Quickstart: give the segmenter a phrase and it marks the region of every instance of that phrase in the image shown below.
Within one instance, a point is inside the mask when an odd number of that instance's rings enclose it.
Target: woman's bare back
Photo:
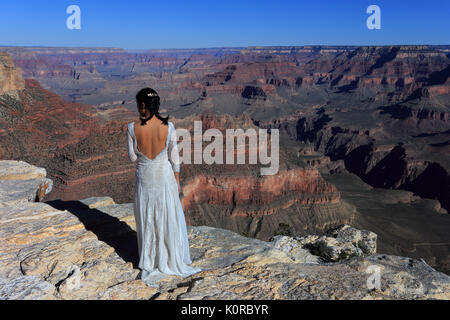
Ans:
[[[144,154],[148,158],[152,160],[160,153],[165,149],[168,132],[168,126],[163,124],[163,122],[155,117],[154,117],[146,123],[143,127],[140,122],[135,122],[134,131],[138,147],[138,151]]]

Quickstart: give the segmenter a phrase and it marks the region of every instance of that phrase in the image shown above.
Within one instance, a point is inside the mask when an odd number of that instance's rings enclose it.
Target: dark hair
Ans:
[[[160,98],[158,94],[154,89],[150,88],[144,88],[138,92],[136,96],[136,100],[138,104],[144,103],[145,108],[151,112],[149,118],[145,119],[140,118],[141,122],[141,125],[145,125],[154,115],[166,125],[168,125],[169,115],[165,118],[161,116],[159,112],[160,102]]]

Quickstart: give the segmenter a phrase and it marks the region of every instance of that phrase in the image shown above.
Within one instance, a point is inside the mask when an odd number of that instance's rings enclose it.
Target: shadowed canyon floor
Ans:
[[[45,180],[45,170],[18,161],[0,161],[0,299],[247,299],[450,299],[450,277],[435,270],[422,261],[403,257],[376,254],[377,237],[374,233],[345,226],[329,231],[325,235],[294,238],[286,236],[276,236],[270,242],[244,237],[228,230],[203,226],[187,228],[194,264],[204,270],[188,278],[168,276],[159,282],[159,288],[150,288],[138,279],[139,270],[135,269],[137,258],[137,247],[132,204],[115,204],[111,198],[92,198],[73,202],[53,201],[46,203],[33,202],[39,192],[44,194],[51,192]],[[368,268],[380,271],[380,287],[373,289],[368,286]],[[22,185],[29,185],[27,194]],[[20,184],[10,185],[9,180]]]

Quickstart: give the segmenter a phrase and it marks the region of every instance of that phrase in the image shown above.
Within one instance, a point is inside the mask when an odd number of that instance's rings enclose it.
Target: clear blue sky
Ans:
[[[129,49],[192,48],[269,45],[308,45],[312,44],[347,45],[431,44],[450,44],[450,0],[368,0],[292,0],[252,0],[195,1],[183,0],[156,0],[119,0],[0,0],[0,45],[69,46],[95,46],[118,47]],[[71,3],[81,7],[81,30],[68,30],[66,26],[66,9]],[[381,30],[368,30],[366,26],[366,7],[376,3],[381,9]]]

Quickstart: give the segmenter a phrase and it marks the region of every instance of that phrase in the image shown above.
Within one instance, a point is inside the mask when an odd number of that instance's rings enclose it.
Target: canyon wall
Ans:
[[[0,105],[2,112],[8,115],[1,121],[2,137],[0,153],[2,158],[24,160],[47,168],[49,176],[54,182],[54,191],[48,196],[48,200],[75,200],[93,196],[113,195],[117,202],[132,202],[135,167],[127,157],[126,130],[127,124],[137,118],[136,114],[119,107],[102,111],[86,105],[62,101],[60,97],[40,87],[38,81],[27,79],[23,90],[18,91],[18,100],[10,100],[3,96]],[[274,176],[259,176],[260,165],[182,165],[183,202],[189,223],[193,225],[205,225],[223,227],[261,239],[268,239],[276,233],[281,225],[288,226],[289,232],[301,234],[308,232],[323,232],[326,228],[353,221],[353,210],[340,202],[339,193],[334,186],[325,182],[316,169],[303,167],[289,152],[281,151],[280,172]],[[212,127],[223,130],[231,128],[256,128],[249,117],[218,116],[211,113],[202,113],[202,115],[173,120],[177,128],[192,130],[194,120],[201,120],[205,130]],[[246,153],[251,148],[247,144]]]
[[[341,47],[314,46],[310,47],[258,47],[226,49],[168,50],[135,53],[97,49],[77,51],[71,48],[65,50],[15,48],[14,59],[23,69],[25,75],[39,80],[44,88],[61,94],[67,109],[82,110],[82,104],[65,102],[84,102],[92,105],[91,111],[80,111],[81,121],[71,118],[71,113],[65,111],[54,121],[51,108],[44,108],[39,101],[49,98],[54,108],[59,103],[30,79],[22,100],[2,95],[2,111],[9,124],[0,128],[4,144],[1,149],[3,157],[27,154],[29,146],[59,145],[54,149],[36,148],[30,161],[44,161],[49,173],[55,180],[54,198],[78,199],[94,195],[112,195],[117,202],[130,202],[134,166],[127,161],[124,129],[127,123],[136,118],[134,95],[138,89],[148,86],[156,88],[162,97],[162,112],[171,115],[176,127],[191,129],[193,120],[201,117],[206,127],[278,128],[282,132],[281,153],[286,160],[279,173],[285,183],[272,194],[263,188],[271,179],[258,176],[259,167],[234,166],[230,167],[186,165],[182,169],[182,182],[185,193],[186,213],[192,225],[225,226],[240,233],[265,239],[276,233],[315,233],[339,223],[359,222],[361,217],[370,217],[369,227],[386,226],[376,232],[383,235],[381,248],[394,254],[425,257],[427,262],[448,270],[448,240],[442,229],[449,203],[449,113],[448,46],[422,46]],[[411,190],[411,202],[400,207],[397,202],[388,210],[378,209],[377,191],[380,187]],[[348,178],[346,170],[361,177],[364,188],[376,187],[358,201],[354,200],[357,188],[342,198],[341,190],[360,184]],[[21,111],[22,105],[44,111],[28,120]],[[248,199],[247,180],[256,188],[254,201]],[[21,123],[16,132],[11,121],[21,117],[29,121]],[[62,133],[51,137],[44,127],[47,114],[51,132]],[[414,217],[411,222],[404,216],[394,223],[396,212]],[[301,154],[305,146],[318,156]],[[403,197],[403,193],[394,191],[388,198]],[[26,126],[34,119],[40,119],[32,129]],[[333,181],[344,181],[334,192]],[[311,181],[311,187],[304,185],[297,180]],[[98,119],[93,126],[85,119]],[[432,200],[417,200],[418,195]],[[201,187],[195,196],[196,184]],[[70,119],[69,125],[60,117]],[[308,167],[316,167],[320,174]],[[391,243],[402,243],[395,248]],[[43,158],[41,153],[52,155]],[[399,236],[390,238],[392,232]],[[399,232],[411,229],[415,232]]]
[[[129,119],[135,119],[135,114],[123,108],[118,107],[104,112],[95,110],[90,106],[63,101],[60,96],[43,89],[37,81],[30,79],[23,81],[23,87],[17,87],[14,96],[8,95],[0,95],[0,137],[0,159],[18,159],[28,161],[36,165],[47,167],[49,175],[55,183],[53,197],[64,199],[77,199],[89,196],[92,192],[99,193],[109,191],[116,186],[116,192],[121,195],[123,191],[112,181],[120,181],[121,176],[124,181],[129,181],[133,175],[132,169],[126,161],[127,152],[125,143],[126,127]]]

